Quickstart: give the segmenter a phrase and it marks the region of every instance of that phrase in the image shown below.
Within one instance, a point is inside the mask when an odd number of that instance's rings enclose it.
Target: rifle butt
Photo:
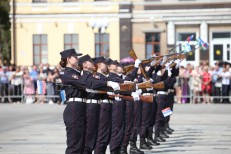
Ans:
[[[165,86],[163,81],[155,84],[153,84],[153,89],[163,89]]]
[[[147,95],[145,96],[141,95],[140,98],[141,101],[147,103],[153,103],[153,95]]]

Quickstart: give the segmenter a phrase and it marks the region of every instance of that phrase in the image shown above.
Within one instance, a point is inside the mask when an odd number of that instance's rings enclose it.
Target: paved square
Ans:
[[[0,104],[0,154],[64,154],[66,145],[65,142],[66,138],[65,133],[65,127],[62,118],[63,111],[65,106],[61,105],[33,104],[29,105],[23,104]],[[204,105],[200,104],[196,105],[190,104],[176,104],[174,108],[174,113],[171,118],[171,127],[175,129],[174,133],[170,137],[166,142],[156,147],[150,151],[145,151],[145,153],[176,154],[184,153],[189,154],[231,154],[231,105],[225,104],[216,104]]]

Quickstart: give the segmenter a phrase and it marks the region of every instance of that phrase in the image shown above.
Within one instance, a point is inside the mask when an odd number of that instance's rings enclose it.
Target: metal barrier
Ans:
[[[3,102],[36,102],[36,99],[38,103],[39,101],[44,102],[49,102],[52,98],[53,102],[58,102],[62,103],[60,97],[60,91],[62,88],[62,84],[58,83],[54,83],[54,95],[46,95],[48,94],[42,95],[35,94],[31,95],[26,95],[23,93],[24,85],[18,85],[6,84],[0,83],[0,101]],[[189,102],[187,103],[193,103],[194,101],[194,99],[202,99],[205,97],[203,96],[195,96],[191,90],[189,93],[191,95],[183,95],[180,97],[175,96],[175,100],[185,98],[187,98]],[[209,99],[216,99],[218,100],[218,104],[221,100],[225,99],[229,99],[230,103],[231,101],[231,95],[229,96],[209,96]],[[221,92],[220,93],[221,95]],[[28,99],[30,100],[27,100]]]
[[[31,95],[27,95],[23,93],[24,91],[24,86],[23,84],[19,85],[14,85],[7,83],[0,83],[0,102],[4,103],[7,102],[18,102],[16,103],[22,102],[20,103],[24,102],[29,101],[26,99],[31,98],[30,103],[32,103],[37,101],[35,100],[39,100],[43,99],[44,102],[48,102],[51,99],[55,100],[53,101],[56,102],[61,102],[59,92],[62,87],[63,86],[59,83],[54,83],[54,95],[48,95],[46,94],[42,95],[38,95],[37,92]],[[33,99],[33,102],[32,101]]]

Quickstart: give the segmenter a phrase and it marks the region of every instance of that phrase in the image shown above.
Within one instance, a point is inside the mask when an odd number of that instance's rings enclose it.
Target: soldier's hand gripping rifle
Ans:
[[[139,65],[140,70],[142,74],[146,80],[149,80],[149,77],[148,77],[142,64],[141,62]],[[129,52],[130,58],[131,56],[134,60],[138,59],[136,55],[136,54],[133,49],[129,51]]]
[[[112,92],[103,91],[99,90],[86,89],[86,91],[90,93],[101,94],[107,94],[110,98],[119,97],[126,100],[133,101],[134,101],[133,97],[132,96],[128,96],[119,94],[115,94]],[[141,95],[139,96],[141,101],[149,103],[153,103],[153,95],[149,95],[143,96]]]

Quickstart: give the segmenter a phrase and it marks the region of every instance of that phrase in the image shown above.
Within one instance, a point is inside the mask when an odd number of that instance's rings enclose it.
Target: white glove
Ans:
[[[136,92],[139,96],[141,95],[142,91],[142,89],[137,89]]]
[[[174,62],[176,63],[176,68],[180,68],[179,67],[181,60],[180,59],[176,59]]]
[[[146,88],[147,91],[153,90],[153,87],[149,88]]]
[[[166,69],[169,68],[169,67],[171,63],[169,62],[165,64]]]
[[[135,92],[132,92],[131,96],[133,97],[134,101],[136,101],[140,100],[140,99],[139,95]]]
[[[91,89],[86,89],[86,92],[91,93],[98,93],[98,91]]]
[[[107,86],[112,87],[114,91],[120,90],[120,87],[118,83],[116,82],[108,81],[107,84]]]
[[[151,78],[150,79],[150,80],[152,84],[154,80]]]
[[[156,63],[156,59],[152,61],[150,65],[152,66]]]
[[[134,83],[131,81],[124,81],[125,85],[127,83]]]
[[[115,97],[116,102],[117,101],[121,101],[121,98],[119,97]]]
[[[163,58],[163,62],[166,62],[168,58],[166,57],[168,56],[164,56]]]
[[[152,54],[151,57],[156,57],[156,54]]]
[[[107,95],[113,95],[115,93],[111,92],[107,92]]]
[[[169,78],[172,74],[172,73],[169,67],[167,67],[168,74]]]
[[[143,82],[146,82],[147,81],[143,76],[142,78]]]
[[[137,59],[135,61],[134,67],[139,68],[139,64],[141,63],[141,60]]]

